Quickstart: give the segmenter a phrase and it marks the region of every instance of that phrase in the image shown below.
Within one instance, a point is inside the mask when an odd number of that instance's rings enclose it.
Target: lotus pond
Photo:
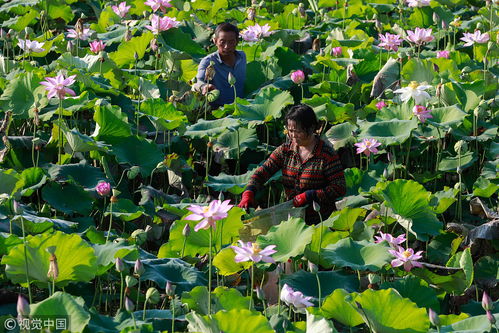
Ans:
[[[128,0],[124,2],[93,0],[0,0],[0,233],[1,327],[7,332],[31,331],[110,332],[280,332],[497,332],[498,309],[498,176],[498,3],[494,0],[372,0],[245,1],[237,0]],[[301,102],[311,106],[322,123],[320,135],[339,151],[345,171],[347,194],[337,202],[338,210],[315,225],[308,225],[296,214],[257,229],[254,210],[247,212],[236,206],[252,173],[285,138],[283,118],[288,107]],[[200,59],[215,50],[211,38],[216,25],[227,20],[237,25],[243,33],[237,49],[245,52],[248,62],[244,98],[213,110],[207,103],[215,97],[191,90]],[[262,209],[285,202],[279,173],[255,196]]]

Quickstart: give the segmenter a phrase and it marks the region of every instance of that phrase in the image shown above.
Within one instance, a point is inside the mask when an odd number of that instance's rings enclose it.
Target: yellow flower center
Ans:
[[[203,209],[203,213],[207,213],[209,210],[209,206],[204,206]]]
[[[408,258],[412,255],[411,254],[410,252],[406,250],[406,251],[403,252],[403,256],[406,258]]]
[[[252,246],[253,253],[258,254],[261,250],[258,245],[257,243],[253,243]]]
[[[416,81],[411,81],[409,85],[410,88],[412,89],[416,89],[419,85],[420,84]]]

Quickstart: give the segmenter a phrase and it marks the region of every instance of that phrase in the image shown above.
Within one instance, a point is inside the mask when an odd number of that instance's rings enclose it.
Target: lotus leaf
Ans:
[[[239,121],[236,119],[228,117],[223,118],[215,120],[208,120],[201,119],[195,124],[188,126],[185,135],[194,138],[198,138],[215,137],[224,132],[227,128],[232,127],[237,128],[239,125]]]
[[[233,309],[229,311],[220,311],[210,317],[206,316],[202,317],[194,312],[189,313],[186,317],[189,323],[188,328],[189,332],[194,332],[217,333],[221,331],[228,333],[240,333],[243,326],[246,332],[263,333],[270,333],[274,332],[266,318],[260,313],[246,309]]]
[[[94,278],[97,268],[96,262],[97,260],[93,248],[88,245],[81,237],[75,234],[70,235],[57,231],[51,234],[47,233],[40,235],[27,237],[26,253],[27,257],[28,276],[30,277],[30,283],[34,283],[40,288],[46,288],[48,282],[52,281],[46,276],[49,269],[50,255],[46,250],[49,246],[55,246],[58,265],[59,267],[59,275],[55,283],[59,287],[65,286],[72,282],[87,282]],[[26,267],[24,257],[24,244],[19,244],[11,249],[8,255],[3,257],[1,263],[6,265],[6,276],[14,283],[19,283],[26,288]]]
[[[67,329],[73,332],[82,332],[89,322],[90,320],[90,315],[86,309],[84,300],[80,297],[75,297],[67,293],[58,291],[48,298],[40,302],[30,306],[30,315],[34,318],[42,318],[46,316],[52,318],[65,318],[67,321]]]
[[[234,194],[241,194],[244,190],[251,177],[255,170],[251,170],[246,173],[241,175],[229,175],[222,173],[217,176],[208,176],[208,182],[205,184],[216,191],[228,191]]]
[[[152,33],[148,31],[137,37],[134,37],[128,41],[125,41],[120,44],[117,51],[110,53],[109,56],[120,68],[126,65],[135,61],[134,54],[138,54],[137,55],[140,60],[144,56],[145,52],[148,47],[150,42],[154,37]]]
[[[54,208],[67,214],[75,213],[79,213],[83,215],[87,215],[91,212],[93,201],[91,195],[80,186],[72,184],[60,184],[55,182],[51,182],[42,188],[42,198]]]
[[[464,271],[460,270],[454,273],[447,275],[440,275],[432,272],[427,269],[412,269],[411,272],[416,276],[420,277],[428,283],[436,286],[442,289],[451,294],[460,295],[466,288],[466,277]]]
[[[148,99],[143,102],[140,109],[142,113],[151,116],[155,123],[158,129],[172,130],[181,126],[185,123],[187,119],[183,112],[176,110],[173,104],[167,103],[159,97],[155,99]]]
[[[132,136],[122,139],[117,143],[114,144],[112,148],[111,153],[115,155],[117,160],[120,164],[126,164],[132,166],[138,166],[143,177],[148,177],[156,167],[158,163],[164,160],[162,152],[156,144],[146,139],[135,136]]]
[[[325,134],[326,137],[331,143],[334,147],[336,149],[347,146],[349,144],[354,144],[355,140],[352,134],[358,127],[348,122],[346,122],[334,126],[329,129]]]
[[[385,289],[392,288],[396,290],[402,297],[410,299],[412,302],[416,303],[418,307],[425,308],[430,308],[437,312],[440,312],[440,304],[436,293],[434,289],[430,287],[426,282],[417,277],[409,275],[401,279],[390,282],[386,282],[381,284],[381,289]]]
[[[18,215],[12,218],[12,223],[20,229],[22,228],[22,224],[23,222],[26,233],[34,234],[41,233],[48,231],[53,228],[53,229],[60,230],[66,232],[72,232],[77,225],[77,223],[64,220],[33,215],[26,212],[25,211],[22,215]]]
[[[311,333],[337,333],[337,332],[332,322],[319,315],[315,315],[308,312],[307,313],[307,321],[306,332]]]
[[[93,119],[96,123],[95,132],[91,135],[98,140],[102,140],[111,142],[119,138],[129,137],[131,134],[131,127],[128,123],[126,114],[122,113],[120,108],[107,103],[103,100],[97,100],[95,107],[95,111]]]
[[[438,170],[441,171],[453,172],[457,172],[457,168],[459,167],[463,170],[472,166],[477,159],[476,154],[470,150],[469,152],[465,153],[460,156],[454,156],[444,157],[440,162],[438,166]]]
[[[390,248],[383,243],[375,244],[365,241],[354,241],[350,238],[346,238],[326,247],[323,252],[324,261],[327,265],[327,267],[331,267],[334,265],[340,267],[350,267],[351,269],[364,271],[368,270],[373,272],[379,270],[390,261],[391,257],[388,251]]]
[[[40,188],[46,183],[47,177],[43,169],[41,168],[31,167],[33,168],[28,168],[24,170],[20,175],[20,177],[15,186],[14,192],[20,192],[22,196],[26,196],[28,197],[32,195],[36,190]]]
[[[108,215],[112,213],[114,216],[119,218],[125,221],[131,221],[138,218],[144,214],[145,209],[141,206],[136,206],[131,200],[127,199],[119,199],[117,203],[113,203],[112,212],[111,211],[111,205],[107,206],[107,210],[105,214]]]
[[[445,107],[435,108],[431,110],[431,116],[433,117],[427,120],[428,123],[442,128],[447,129],[451,127],[456,127],[460,125],[466,116],[467,114],[463,111],[456,105]]]
[[[48,174],[53,181],[65,181],[74,182],[82,186],[87,189],[93,189],[101,181],[107,180],[104,173],[98,168],[88,165],[83,162],[77,164],[55,165],[51,165],[48,170]]]
[[[440,327],[440,332],[443,333],[453,332],[454,333],[479,333],[490,332],[491,328],[491,324],[488,320],[486,315],[480,315],[482,316],[477,316],[465,319],[452,324],[447,326]],[[499,321],[499,314],[494,314],[495,321]],[[437,332],[435,329],[430,332]]]
[[[403,143],[411,136],[412,130],[417,129],[417,119],[407,120],[403,120],[393,119],[393,120],[374,122],[373,123],[365,121],[359,123],[361,131],[359,135],[359,139],[368,138],[373,138],[380,142],[385,146],[392,145],[399,145]]]
[[[257,241],[261,248],[264,248],[269,245],[276,245],[276,253],[271,256],[278,262],[284,262],[291,258],[302,254],[307,244],[311,242],[314,231],[312,227],[307,226],[302,218],[291,218],[286,221],[281,222],[279,225],[271,227],[267,234],[258,236]]]
[[[474,268],[470,248],[466,248],[464,251],[456,253],[451,257],[447,263],[447,267],[453,267],[462,268],[464,272],[466,280],[466,288],[469,288],[473,282],[474,278]]]
[[[244,128],[240,127],[234,131],[227,131],[223,133],[215,140],[214,145],[214,150],[221,150],[224,154],[225,158],[234,159],[238,159],[242,153],[248,149],[252,149],[255,150],[259,143],[257,135],[255,129],[248,128]]]
[[[217,287],[212,293],[212,311],[217,312],[222,310],[229,311],[233,309],[249,309],[250,299],[248,296],[243,296],[237,289],[224,287]],[[189,292],[182,293],[182,302],[188,305],[190,309],[204,315],[208,314],[208,292],[206,287],[202,286],[199,286],[194,288]]]
[[[378,291],[367,289],[367,290],[353,298],[353,305],[373,332],[394,333],[405,333],[428,332],[430,325],[426,309],[422,308],[418,308],[416,304],[401,296],[393,289],[378,290]]]
[[[11,111],[14,113],[14,117],[20,119],[24,119],[28,118],[28,112],[37,106],[36,102],[42,97],[37,95],[41,90],[35,90],[39,85],[41,79],[32,72],[20,73],[17,77],[10,81],[0,97],[0,106],[3,111]]]
[[[133,246],[126,246],[124,240],[119,242],[108,242],[104,244],[97,244],[91,245],[94,249],[97,260],[97,270],[96,275],[101,275],[105,273],[108,269],[112,267],[115,262],[116,258],[122,258],[127,257],[128,260],[137,259],[138,257],[138,253],[137,249]]]
[[[342,288],[350,292],[358,290],[359,286],[357,276],[340,271],[318,271],[318,277],[321,282],[321,298],[323,299],[337,289]],[[306,296],[310,296],[318,299],[319,294],[317,280],[315,274],[301,270],[289,275],[283,276],[281,284],[287,283],[292,288],[301,292]]]
[[[325,298],[320,309],[320,311],[325,318],[332,319],[338,321],[344,325],[353,327],[364,323],[364,321],[355,308],[349,303],[345,299],[350,293],[344,289],[338,288]]]
[[[225,248],[218,252],[213,259],[213,265],[218,268],[218,273],[225,276],[235,274],[245,269],[247,269],[251,266],[251,262],[247,262],[235,263],[235,255],[234,251],[230,248]]]

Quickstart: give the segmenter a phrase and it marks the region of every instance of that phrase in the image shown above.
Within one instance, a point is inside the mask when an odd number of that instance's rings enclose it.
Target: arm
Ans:
[[[210,64],[210,60],[206,57],[201,60],[201,61],[198,67],[198,70],[196,76],[197,82],[193,85],[192,89],[199,92],[205,95],[208,91],[216,89],[216,87],[212,84],[208,84],[208,83],[204,81],[205,77],[206,69],[209,65]]]
[[[247,190],[254,192],[268,180],[273,175],[279,170],[283,168],[285,157],[285,148],[283,144],[275,150],[272,153],[262,166],[258,167],[248,183]]]

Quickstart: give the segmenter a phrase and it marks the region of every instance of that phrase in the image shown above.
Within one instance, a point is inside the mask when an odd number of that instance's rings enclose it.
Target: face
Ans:
[[[214,38],[214,42],[217,47],[219,53],[223,56],[229,55],[234,53],[235,52],[238,41],[236,37],[236,33],[231,31],[227,32],[223,31],[219,31],[218,37]]]
[[[290,139],[291,139],[293,143],[299,146],[305,146],[309,144],[313,139],[313,135],[310,135],[299,126],[297,125],[296,121],[292,120],[288,120],[286,128],[287,128],[288,135]]]

